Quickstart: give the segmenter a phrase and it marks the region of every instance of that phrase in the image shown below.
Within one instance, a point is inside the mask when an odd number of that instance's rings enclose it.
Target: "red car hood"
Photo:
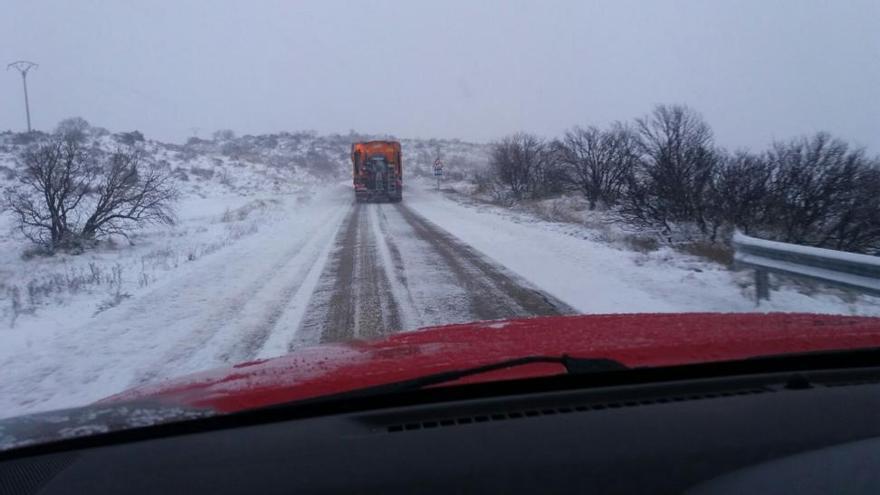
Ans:
[[[633,314],[534,318],[443,326],[392,335],[382,340],[327,345],[305,348],[281,357],[251,362],[133,389],[105,399],[101,403],[136,400],[149,400],[171,405],[208,408],[221,412],[229,412],[336,393],[529,355],[569,355],[576,357],[612,359],[630,367],[663,366],[738,359],[765,355],[855,348],[880,347],[880,318],[808,315],[804,314]],[[457,383],[542,376],[563,373],[565,368],[555,364],[533,364],[474,376]]]

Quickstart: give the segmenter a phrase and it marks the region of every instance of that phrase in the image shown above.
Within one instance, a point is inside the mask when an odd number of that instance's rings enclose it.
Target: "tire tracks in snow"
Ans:
[[[393,332],[435,324],[574,313],[570,307],[516,276],[442,229],[400,204],[356,204],[352,213],[344,222],[337,235],[335,245],[311,301],[296,340],[288,349],[320,342],[335,342],[374,337]]]
[[[371,209],[371,223],[379,252],[385,272],[386,277],[389,281],[392,291],[398,301],[401,319],[401,329],[409,329],[423,327],[425,323],[421,308],[410,289],[402,254],[398,245],[390,231],[386,214],[386,208]]]
[[[231,295],[220,300],[222,311],[208,315],[193,327],[194,331],[182,337],[177,345],[149,368],[139,373],[132,385],[146,383],[161,375],[165,375],[168,368],[188,372],[234,363],[254,358],[289,308],[288,303],[295,298],[301,289],[311,292],[311,288],[303,287],[309,272],[322,257],[323,251],[328,249],[340,223],[350,209],[330,210],[308,231],[297,236],[298,240],[280,256],[256,274],[249,277],[251,281]],[[299,321],[295,321],[286,329],[281,330],[291,340]],[[218,304],[211,304],[211,309],[217,309]],[[252,253],[257,256],[262,253]]]
[[[266,350],[262,350],[271,335],[277,335],[276,340],[292,341],[300,322],[305,303],[314,290],[316,282],[315,278],[307,276],[313,272],[319,273],[325,263],[339,224],[340,220],[334,219],[309,236],[309,240],[268,283],[260,291],[268,295],[263,302],[259,302],[262,298],[253,298],[258,305],[259,319],[256,325],[248,326],[247,334],[219,357],[223,362],[234,363],[255,358],[260,350],[260,356],[272,356],[272,350],[282,346],[275,345]],[[278,325],[284,319],[285,325]]]
[[[397,204],[396,210],[405,222],[411,227],[418,237],[430,243],[433,250],[440,256],[446,269],[450,271],[467,294],[472,320],[488,320],[532,316],[543,316],[575,313],[573,308],[544,292],[490,260],[473,248],[402,204]]]
[[[336,245],[310,303],[310,308],[298,333],[302,337],[290,345],[291,350],[299,345],[321,342],[336,342],[362,338],[370,338],[401,329],[401,318],[398,302],[393,296],[393,290],[385,269],[374,228],[375,209],[381,205],[357,203],[337,235]]]

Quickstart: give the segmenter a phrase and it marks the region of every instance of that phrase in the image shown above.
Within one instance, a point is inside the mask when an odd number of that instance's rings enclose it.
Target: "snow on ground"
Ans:
[[[313,176],[303,164],[285,168],[272,161],[327,156],[343,161],[342,136],[326,146],[288,136],[265,156],[243,158],[150,143],[152,155],[175,171],[185,196],[178,205],[179,221],[174,227],[155,226],[139,232],[128,242],[120,239],[79,255],[64,254],[26,259],[26,243],[11,232],[10,216],[0,214],[0,417],[84,404],[138,385],[257,357],[276,356],[302,343],[297,333],[321,282],[345,218],[352,212],[351,184]],[[711,311],[788,311],[880,315],[880,298],[842,296],[831,289],[807,294],[792,284],[782,284],[769,301],[755,307],[750,273],[733,273],[720,265],[666,248],[636,251],[615,243],[600,226],[542,220],[533,214],[464,200],[463,196],[434,191],[432,181],[409,180],[403,204],[508,271],[583,313]],[[395,205],[370,205],[360,217],[368,238],[375,240],[375,258],[390,283],[388,291],[399,307],[401,329],[464,320],[473,294],[451,274],[445,273],[435,245],[408,226]],[[479,147],[458,143],[462,167],[479,155]],[[419,152],[427,165],[431,147],[424,144]]]
[[[0,304],[0,328],[8,326],[25,333],[32,329],[62,322],[83,321],[109,306],[142,292],[173,272],[182,270],[186,265],[258,231],[262,225],[277,218],[282,205],[289,197],[269,194],[251,196],[227,195],[202,198],[191,196],[181,200],[178,206],[178,222],[172,227],[154,226],[135,233],[130,242],[121,238],[79,255],[60,253],[50,257],[28,253],[30,249],[19,236],[12,235],[0,238],[0,286],[5,296]],[[6,215],[1,221],[11,221]],[[0,226],[8,232],[10,227]]]
[[[3,249],[0,267],[16,281],[51,279],[51,274],[88,273],[90,264],[111,272],[111,279],[74,291],[51,294],[29,314],[20,314],[15,325],[0,329],[0,417],[85,404],[134,386],[258,357],[278,356],[299,343],[297,334],[343,223],[353,210],[349,184],[339,182],[288,195],[188,197],[181,205],[181,221],[176,228],[144,232],[134,239],[136,244],[24,262],[16,249]],[[732,273],[720,266],[664,248],[643,254],[594,239],[595,233],[580,225],[550,222],[494,206],[461,203],[425,184],[411,183],[404,204],[517,276],[584,313],[711,311],[755,311],[748,275]],[[401,309],[403,327],[459,321],[470,297],[463,286],[437,272],[443,261],[435,258],[434,249],[405,225],[394,205],[369,205],[361,219],[377,243],[377,259],[392,281],[390,291]],[[830,293],[806,295],[785,287],[759,308],[763,311],[800,311],[853,314],[880,314],[878,299],[861,298],[849,303]],[[114,267],[120,266],[121,286],[113,284]],[[399,275],[411,278],[405,291]]]
[[[137,384],[230,363],[248,357],[274,356],[288,351],[332,247],[335,231],[351,205],[350,185],[340,186],[334,181],[347,176],[350,141],[367,136],[322,136],[310,132],[245,137],[223,141],[194,140],[182,146],[147,140],[135,143],[148,161],[171,172],[183,197],[176,206],[179,221],[173,226],[152,226],[136,232],[129,240],[119,238],[79,254],[39,255],[14,229],[11,216],[0,211],[0,370],[0,417],[87,403]],[[461,142],[415,139],[403,144],[413,157],[408,170],[425,173],[440,145],[461,168],[480,158],[484,146]],[[0,132],[0,190],[16,185],[17,156],[31,141],[30,136]],[[110,152],[120,145],[120,136],[92,127],[89,146]]]
[[[584,313],[681,312],[732,312],[771,311],[871,315],[880,315],[880,298],[860,297],[851,302],[831,293],[803,294],[790,287],[783,287],[771,295],[771,300],[756,307],[750,273],[730,271],[723,266],[665,248],[646,253],[629,250],[596,240],[596,232],[588,228],[569,223],[543,221],[531,215],[489,205],[456,201],[460,196],[435,192],[431,183],[426,181],[409,187],[420,187],[420,192],[406,197],[407,205],[428,219],[542,289]]]
[[[88,305],[66,304],[41,309],[33,319],[23,318],[19,325],[2,331],[3,344],[0,348],[0,417],[88,403],[138,384],[207,369],[242,360],[259,353],[264,345],[272,355],[289,344],[298,325],[296,304],[304,305],[314,287],[309,285],[310,270],[326,252],[351,202],[348,188],[338,185],[320,189],[315,195],[290,196],[278,206],[278,211],[254,232],[199,257],[135,293],[116,306],[97,313]],[[210,204],[196,202],[196,216],[218,212],[226,206],[217,199]],[[286,311],[284,321],[278,321],[283,307]]]

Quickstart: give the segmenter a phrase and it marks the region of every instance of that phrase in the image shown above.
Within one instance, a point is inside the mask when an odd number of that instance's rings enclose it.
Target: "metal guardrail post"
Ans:
[[[770,301],[769,279],[769,275],[766,270],[756,269],[755,272],[756,296],[756,303],[760,305],[761,299]]]

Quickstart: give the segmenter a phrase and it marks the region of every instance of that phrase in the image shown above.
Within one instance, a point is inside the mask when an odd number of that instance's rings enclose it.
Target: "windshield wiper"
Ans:
[[[618,361],[602,358],[578,358],[567,355],[556,356],[535,355],[500,361],[484,365],[430,374],[411,379],[373,386],[333,395],[332,398],[350,398],[388,394],[393,394],[418,390],[431,386],[454,381],[462,378],[490,372],[538,363],[560,364],[564,367],[567,375],[575,375],[625,370],[630,369]]]

